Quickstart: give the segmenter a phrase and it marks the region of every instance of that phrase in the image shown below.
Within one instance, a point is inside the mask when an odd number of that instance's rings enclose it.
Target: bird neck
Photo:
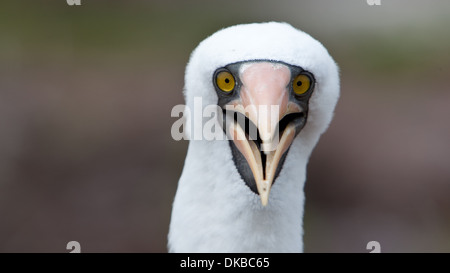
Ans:
[[[253,193],[242,180],[232,160],[230,149],[226,141],[191,141],[174,203],[169,235],[169,251],[177,252],[301,252],[303,248],[302,237],[303,233],[302,226],[304,199],[303,186],[305,178],[305,171],[306,161],[299,157],[300,147],[292,146],[285,164],[271,191],[268,205],[263,207],[257,194]]]

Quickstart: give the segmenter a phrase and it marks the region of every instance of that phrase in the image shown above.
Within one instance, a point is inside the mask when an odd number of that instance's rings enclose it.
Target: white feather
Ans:
[[[202,97],[204,106],[218,103],[212,80],[213,73],[216,69],[235,62],[266,59],[277,61],[299,66],[314,74],[316,81],[315,89],[310,99],[307,124],[293,142],[285,161],[283,168],[275,182],[270,193],[268,205],[263,207],[258,196],[249,189],[241,178],[234,164],[229,144],[225,141],[191,140],[174,202],[168,240],[169,252],[303,252],[303,229],[304,186],[306,175],[306,166],[312,150],[330,122],[339,96],[339,79],[337,66],[322,44],[307,34],[285,23],[268,23],[239,25],[220,30],[199,44],[192,54],[186,69],[184,92],[187,106],[193,109],[193,97]]]

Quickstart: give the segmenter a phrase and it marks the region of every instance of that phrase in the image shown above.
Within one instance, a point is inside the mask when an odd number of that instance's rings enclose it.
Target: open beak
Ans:
[[[240,74],[242,85],[238,98],[228,103],[225,107],[227,114],[232,113],[233,117],[231,122],[227,122],[228,133],[238,150],[243,155],[249,166],[253,175],[263,207],[267,205],[270,191],[282,156],[287,152],[295,137],[299,122],[297,117],[304,117],[302,107],[290,100],[289,89],[291,74],[289,68],[282,64],[276,64],[268,62],[245,63],[241,69]]]

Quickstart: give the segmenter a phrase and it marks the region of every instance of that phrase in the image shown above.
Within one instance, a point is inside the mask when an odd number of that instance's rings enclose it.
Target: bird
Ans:
[[[303,220],[305,196],[304,190],[307,164],[312,151],[332,120],[340,93],[339,67],[325,47],[317,39],[285,22],[262,22],[235,25],[220,29],[205,39],[194,49],[186,66],[183,92],[187,108],[193,108],[195,99],[202,98],[202,109],[209,105],[217,106],[216,115],[211,115],[221,127],[221,133],[227,136],[224,140],[214,139],[190,139],[183,168],[174,198],[168,234],[168,252],[190,253],[266,253],[303,252]],[[206,124],[204,118],[190,124],[192,131]],[[272,106],[275,110],[263,111],[264,107]]]

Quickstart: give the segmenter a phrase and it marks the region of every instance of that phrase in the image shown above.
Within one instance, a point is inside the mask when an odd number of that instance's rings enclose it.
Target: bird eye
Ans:
[[[304,74],[298,74],[300,75],[296,76],[292,84],[293,86],[293,90],[296,95],[302,95],[304,94],[310,89],[311,85],[311,79],[308,75]]]
[[[215,79],[217,87],[221,90],[228,93],[229,92],[230,92],[234,89],[235,85],[235,80],[233,76],[230,72],[223,70],[224,71],[219,71],[216,75]]]

